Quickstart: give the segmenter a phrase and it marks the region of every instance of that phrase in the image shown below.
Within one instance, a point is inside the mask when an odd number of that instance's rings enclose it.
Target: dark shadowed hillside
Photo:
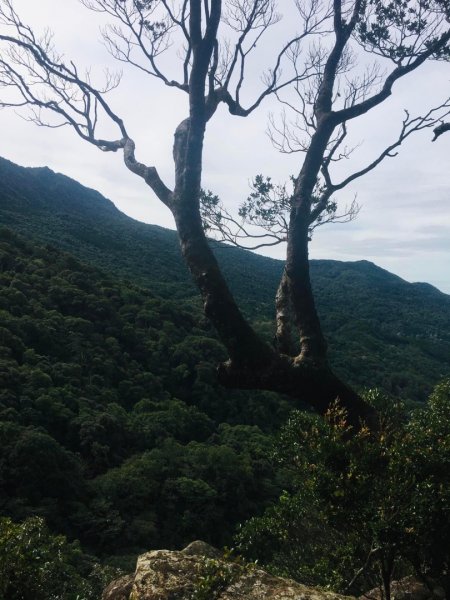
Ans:
[[[20,521],[32,515],[43,516],[53,530],[81,540],[84,546],[97,555],[137,553],[151,547],[178,547],[199,536],[216,544],[230,543],[233,527],[262,509],[281,492],[269,458],[270,434],[286,419],[290,406],[282,398],[270,393],[229,391],[220,387],[215,378],[215,364],[224,358],[223,350],[197,309],[184,303],[155,297],[151,292],[120,281],[53,248],[29,243],[9,230],[0,229],[0,514]]]
[[[450,373],[450,297],[429,285],[409,283],[367,261],[347,263],[335,261],[312,261],[313,283],[317,293],[318,306],[329,341],[332,362],[341,375],[356,386],[380,386],[392,393],[414,400],[423,400],[435,382]],[[46,168],[38,169],[21,168],[2,158],[0,162],[0,222],[24,235],[61,248],[102,269],[150,289],[159,296],[174,298],[197,298],[196,294],[180,256],[175,232],[135,221],[118,211],[111,202],[98,193]],[[272,302],[282,267],[281,262],[237,249],[217,245],[216,252],[230,283],[246,313],[259,323],[262,330],[271,335]]]
[[[142,223],[128,217],[119,211],[113,203],[96,192],[61,174],[56,174],[47,168],[23,168],[0,158],[0,217],[1,223],[22,233],[66,250],[89,262],[151,288],[160,295],[182,297],[196,295],[187,270],[181,259],[176,232],[156,226]],[[216,248],[228,276],[239,296],[247,302],[249,308],[263,307],[268,310],[273,298],[281,270],[281,262],[225,246]],[[252,295],[248,294],[248,282],[250,275],[252,279]]]

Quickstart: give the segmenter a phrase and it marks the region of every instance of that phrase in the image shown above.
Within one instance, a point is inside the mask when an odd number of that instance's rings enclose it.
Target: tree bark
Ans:
[[[321,327],[316,308],[311,284],[308,249],[309,203],[306,202],[293,212],[287,249],[286,272],[291,292],[291,299],[294,311],[294,320],[299,334],[301,357],[309,359],[319,363],[325,363],[326,359],[327,345]]]
[[[327,146],[335,126],[334,120],[328,115],[321,115],[318,125],[307,153],[294,189],[289,227],[286,264],[286,273],[288,277],[294,314],[294,318],[300,337],[301,356],[312,359],[325,364],[327,347],[322,331],[314,300],[311,284],[309,266],[309,228],[311,220],[311,209],[312,197]]]
[[[200,170],[185,169],[185,157],[189,155],[189,147],[194,143],[200,145],[194,150],[201,153],[202,139],[201,131],[194,136],[191,129],[197,126],[188,119],[180,124],[175,139],[174,155],[177,167],[177,184],[171,205],[178,231],[182,253],[194,280],[202,295],[205,313],[216,329],[230,356],[230,361],[219,366],[219,380],[224,386],[243,389],[262,389],[286,394],[309,405],[321,414],[325,414],[332,403],[337,400],[347,410],[349,423],[358,430],[363,422],[375,427],[376,419],[375,411],[333,373],[326,361],[326,346],[315,307],[309,275],[307,219],[297,220],[299,238],[291,238],[290,253],[288,259],[284,284],[295,287],[289,298],[293,301],[302,349],[301,355],[294,357],[277,351],[261,339],[240,312],[230,291],[204,233],[199,208],[199,184]]]
[[[188,266],[194,280],[202,296],[205,314],[215,327],[230,356],[232,363],[246,369],[263,369],[272,362],[274,353],[270,346],[262,341],[245,319],[236,304],[204,233],[199,213],[184,203],[175,203],[179,205],[173,210],[179,236],[182,254]]]
[[[450,131],[450,123],[443,123],[433,129],[434,136],[432,140],[433,142],[444,133],[448,131]]]
[[[359,430],[363,421],[372,426],[375,422],[375,413],[358,395],[333,374],[326,361],[326,345],[316,310],[310,281],[308,251],[308,231],[310,219],[312,193],[329,138],[335,126],[330,118],[321,117],[320,124],[307,155],[296,187],[289,234],[287,263],[277,297],[277,331],[280,344],[278,351],[260,338],[241,313],[230,291],[204,233],[201,219],[199,202],[200,196],[203,146],[206,124],[217,106],[213,97],[204,97],[213,45],[207,35],[202,39],[199,23],[200,0],[191,0],[191,34],[193,62],[189,87],[189,116],[177,127],[173,151],[176,181],[170,204],[177,226],[182,253],[194,280],[202,295],[205,315],[209,318],[228,351],[230,359],[219,367],[219,379],[225,386],[244,389],[262,389],[283,393],[307,403],[323,415],[337,398],[347,411],[349,423]],[[290,320],[289,310],[291,306],[300,336],[301,354],[294,358],[288,339]],[[217,28],[221,3],[217,0],[215,22],[211,27]]]
[[[326,363],[320,364],[301,357],[292,357],[274,354],[273,362],[262,370],[238,368],[231,360],[219,366],[219,381],[226,387],[242,389],[261,389],[285,394],[308,405],[321,415],[325,415],[333,403],[337,401],[347,412],[347,421],[354,431],[359,431],[364,424],[374,431],[378,428],[377,412],[369,405],[353,390],[336,376]]]
[[[291,293],[289,285],[289,280],[285,268],[276,294],[275,302],[276,308],[276,332],[275,336],[276,346],[279,353],[293,356],[296,354],[295,347],[292,336],[292,318]]]
[[[393,570],[394,562],[394,557],[390,556],[382,559],[381,562],[381,573],[383,585],[384,596],[385,600],[391,600],[391,586]]]

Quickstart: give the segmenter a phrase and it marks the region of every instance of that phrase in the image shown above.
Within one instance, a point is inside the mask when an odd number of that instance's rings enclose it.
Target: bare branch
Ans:
[[[307,11],[300,1],[296,3],[303,29],[281,48],[276,56],[273,67],[266,72],[263,78],[264,89],[248,108],[243,107],[240,100],[241,92],[246,70],[246,61],[249,55],[255,49],[256,44],[267,29],[279,20],[279,16],[275,13],[273,0],[248,0],[243,3],[233,0],[233,6],[240,7],[236,9],[240,14],[238,21],[241,33],[228,69],[223,87],[220,91],[222,101],[226,103],[231,114],[239,116],[247,116],[259,107],[267,96],[274,94],[296,82],[308,79],[314,66],[307,63],[300,70],[297,62],[300,52],[301,42],[308,37],[326,33],[326,25],[331,13],[329,9],[323,10],[318,0],[312,0]],[[282,63],[287,58],[294,67],[292,75],[281,80]],[[229,93],[233,73],[239,62],[239,74],[234,94]],[[244,41],[251,30],[256,30],[257,34],[248,48],[244,49]],[[242,12],[243,8],[246,9],[245,18]],[[259,7],[265,10],[255,9]]]
[[[405,116],[397,139],[380,153],[378,157],[364,168],[354,173],[346,178],[338,184],[332,184],[330,180],[328,186],[333,192],[343,188],[356,179],[375,169],[385,158],[394,157],[398,154],[394,150],[400,146],[410,135],[419,131],[432,128],[444,118],[450,114],[450,97],[439,106],[430,110],[423,116],[411,118],[408,111],[405,110]]]
[[[163,183],[154,167],[147,167],[136,161],[134,155],[134,143],[129,136],[123,121],[113,110],[106,100],[105,95],[117,87],[121,78],[107,73],[103,87],[97,90],[91,82],[91,76],[88,70],[82,78],[74,62],[68,63],[54,51],[51,34],[47,32],[40,38],[36,37],[32,30],[21,21],[9,0],[4,0],[0,6],[0,22],[16,31],[16,36],[0,34],[0,40],[6,44],[6,48],[0,55],[0,85],[12,99],[0,101],[0,107],[29,108],[29,113],[25,118],[37,125],[51,128],[70,127],[84,140],[106,152],[123,150],[125,164],[134,173],[142,177],[164,204],[170,205],[171,192]],[[97,132],[101,125],[100,120],[116,127],[120,137],[116,139],[103,139]],[[57,120],[50,120],[53,115]]]
[[[148,184],[162,203],[171,208],[173,192],[163,183],[155,167],[149,167],[135,160],[135,145],[134,141],[129,138],[124,142],[124,163],[130,171],[139,176]]]
[[[106,151],[115,151],[122,146],[121,139],[128,137],[123,121],[112,109],[106,101],[105,95],[119,84],[121,78],[107,73],[102,89],[97,89],[92,85],[89,70],[82,78],[73,62],[68,65],[54,50],[51,33],[47,33],[38,39],[29,27],[24,25],[13,9],[9,0],[3,0],[0,10],[0,22],[16,31],[16,35],[0,34],[0,41],[6,45],[0,59],[0,85],[9,94],[16,94],[17,100],[0,102],[0,106],[28,106],[34,109],[30,119],[40,125],[51,126],[41,116],[44,110],[58,116],[60,120],[52,126],[70,125],[82,139]],[[102,139],[96,135],[100,110],[103,116],[117,127],[120,137],[119,141]]]
[[[182,81],[175,80],[167,76],[159,67],[159,57],[171,47],[172,35],[176,29],[181,30],[188,45],[186,54],[190,56],[190,39],[186,22],[187,1],[183,2],[180,11],[173,10],[167,1],[162,1],[159,6],[152,2],[137,2],[133,0],[80,0],[83,5],[90,10],[107,14],[117,23],[108,25],[101,31],[106,48],[117,61],[129,64],[147,74],[163,81],[165,85],[187,91],[188,81],[186,71],[188,65],[184,64]],[[135,58],[136,53],[145,61]]]
[[[372,560],[374,556],[380,552],[380,548],[373,541],[371,546],[363,565],[356,572],[352,578],[348,583],[344,591],[346,593],[351,589],[354,584],[366,571]]]
[[[424,62],[435,54],[440,52],[447,48],[450,38],[450,29],[449,29],[427,46],[427,48],[413,58],[411,57],[405,65],[401,64],[394,69],[385,80],[381,90],[377,93],[361,102],[348,107],[334,113],[335,120],[339,123],[353,119],[366,113],[386,100],[391,94],[395,82],[420,67]]]

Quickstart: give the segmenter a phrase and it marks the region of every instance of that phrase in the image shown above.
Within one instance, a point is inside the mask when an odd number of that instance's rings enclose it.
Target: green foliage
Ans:
[[[421,418],[419,412],[403,432],[402,443],[368,443],[364,436],[351,442],[335,424],[311,421],[309,416],[294,414],[280,441],[279,465],[270,461],[271,437],[292,409],[287,399],[265,392],[231,392],[216,385],[215,369],[225,354],[201,312],[180,260],[176,234],[129,220],[100,195],[46,169],[26,170],[1,160],[0,220],[23,233],[60,246],[111,272],[107,275],[50,246],[39,247],[6,229],[0,229],[0,494],[3,514],[26,527],[32,514],[45,518],[50,530],[81,541],[82,547],[111,563],[131,565],[136,554],[154,547],[179,547],[198,537],[217,546],[230,543],[234,526],[266,510],[266,514],[243,528],[253,548],[278,572],[340,588],[364,565],[374,543],[389,552],[395,538],[410,549],[413,539],[420,550],[406,559],[428,577],[441,577],[444,567],[448,497],[439,465],[448,465],[447,431],[443,424],[449,387],[441,386]],[[347,264],[318,260],[312,266],[315,287],[335,369],[356,386],[375,385],[400,397],[423,401],[432,383],[450,373],[450,306],[448,297],[429,286],[408,284],[367,262]],[[281,268],[280,262],[222,247],[216,250],[240,302],[266,338],[273,337],[268,321]],[[403,506],[411,495],[421,519],[400,522],[389,506]],[[74,575],[86,581],[86,567],[73,563]],[[288,549],[280,550],[281,540],[293,540]],[[143,284],[141,288],[112,274]],[[407,560],[395,549],[395,561]],[[288,449],[294,441],[298,446],[294,455]],[[298,432],[312,430],[304,440]],[[372,499],[364,506],[365,493]],[[386,488],[393,492],[383,499]]]
[[[359,39],[367,49],[380,55],[391,59],[397,64],[417,56],[422,51],[434,43],[439,37],[435,29],[435,16],[448,10],[448,5],[445,0],[369,0],[366,13],[360,21],[358,27]],[[435,54],[435,58],[450,57],[450,48],[448,43]]]
[[[252,191],[249,196],[242,204],[239,209],[239,215],[244,223],[258,226],[281,239],[286,239],[292,199],[292,193],[295,186],[295,178],[291,175],[290,182],[291,186],[274,184],[270,177],[259,174],[253,180],[251,185]],[[337,216],[337,204],[333,199],[329,199],[316,219],[310,225],[308,234],[312,237],[314,229],[321,224],[341,218]],[[312,213],[320,201],[320,189],[316,189],[311,199],[312,207]]]
[[[413,570],[430,581],[437,581],[448,593],[449,537],[450,533],[448,516],[450,481],[450,385],[448,381],[436,388],[427,407],[414,413],[409,421],[405,421],[401,408],[378,393],[372,393],[371,398],[378,407],[381,416],[379,429],[374,435],[363,429],[357,435],[349,436],[344,412],[336,406],[324,421],[304,413],[295,412],[279,436],[276,454],[280,466],[286,470],[287,488],[275,505],[266,510],[265,514],[246,523],[239,535],[240,546],[252,559],[259,558],[276,572],[293,577],[304,582],[358,594],[378,584],[388,588],[394,573],[398,577]]]
[[[290,405],[273,394],[230,392],[218,387],[215,376],[216,363],[225,358],[224,351],[194,306],[178,301],[163,300],[146,291],[114,279],[52,248],[34,246],[7,230],[0,230],[0,493],[3,513],[19,522],[34,514],[44,517],[51,529],[80,540],[88,550],[102,556],[135,554],[153,547],[179,547],[199,537],[218,545],[230,542],[233,526],[266,506],[280,491],[266,453],[270,433],[286,416]]]
[[[445,591],[446,597],[450,596],[450,548],[448,542],[450,538],[450,521],[449,517],[450,503],[450,379],[438,385],[431,396],[427,408],[416,411],[406,430],[406,435],[397,449],[398,455],[397,460],[399,467],[401,479],[409,484],[403,491],[409,494],[408,522],[405,527],[407,536],[405,542],[405,552],[418,574],[428,580],[440,582]]]
[[[238,556],[233,554],[232,550],[225,549],[224,554],[220,560],[205,558],[199,563],[197,572],[194,579],[194,588],[187,600],[214,600],[219,597],[229,586],[236,582],[244,575],[252,571],[255,565],[244,561]]]
[[[41,518],[33,517],[18,525],[6,518],[0,518],[0,597],[9,600],[97,600],[105,584],[115,577],[121,573],[116,569],[102,567],[83,554],[77,543],[68,543],[64,537],[51,535]]]

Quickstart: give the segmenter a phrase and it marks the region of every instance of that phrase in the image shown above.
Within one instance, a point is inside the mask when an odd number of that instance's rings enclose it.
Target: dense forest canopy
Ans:
[[[0,229],[0,423],[1,448],[0,593],[11,599],[48,600],[50,592],[64,600],[97,600],[102,587],[123,569],[132,570],[135,555],[152,547],[178,548],[198,536],[217,545],[232,543],[235,528],[253,516],[238,536],[241,550],[264,561],[276,572],[345,590],[374,541],[386,532],[396,540],[398,521],[379,522],[377,515],[386,485],[401,485],[384,468],[375,439],[366,460],[360,452],[361,437],[340,450],[339,440],[327,446],[328,425],[314,426],[324,444],[317,449],[314,435],[303,440],[304,461],[323,462],[323,479],[308,480],[309,467],[298,472],[290,462],[292,448],[283,444],[287,456],[278,462],[273,460],[274,435],[293,409],[287,398],[265,392],[230,392],[217,384],[215,364],[224,358],[224,349],[202,313],[179,261],[174,233],[137,223],[122,215],[100,195],[46,169],[24,169],[1,160],[0,222],[24,233],[27,240],[8,229]],[[372,386],[375,368],[381,387],[408,400],[423,400],[430,387],[449,372],[450,297],[425,284],[409,284],[370,263],[313,262],[316,289],[335,364],[359,388]],[[447,388],[442,386],[442,416],[427,410],[416,418],[418,425],[428,422],[423,442],[418,428],[405,450],[397,457],[397,446],[387,448],[398,472],[414,479],[421,508],[421,529],[411,529],[395,559],[396,572],[412,572],[404,554],[425,535],[420,555],[413,554],[425,575],[441,578],[445,530],[427,526],[445,505],[446,447]],[[280,263],[234,249],[216,248],[218,256],[260,334],[270,340],[273,335],[262,290],[275,285]],[[333,512],[342,497],[342,451],[349,454],[359,475],[354,488],[345,486],[345,494],[358,494],[346,508],[366,517],[364,539],[355,545],[353,529],[346,527],[347,539],[338,534],[347,515]],[[320,485],[304,519],[313,526],[313,546],[303,521],[288,522],[305,493],[301,486]],[[286,555],[286,545],[270,536],[287,526],[293,536],[306,535],[303,554]],[[351,589],[358,592],[379,581],[376,555]],[[298,445],[302,435],[297,423],[308,423],[308,417],[293,415],[282,436]],[[412,447],[415,453],[429,447],[418,478],[416,460],[407,470],[401,462]],[[250,290],[232,268],[237,258],[260,283]],[[335,563],[319,557],[336,543],[342,559],[338,571]],[[91,263],[91,267],[55,247],[69,248]],[[179,273],[180,285],[176,297],[168,273]],[[377,464],[380,484],[366,486]],[[418,527],[406,505],[403,517]],[[29,551],[30,543],[40,550],[37,556]],[[428,501],[436,491],[439,503]],[[367,506],[363,511],[359,502],[364,497]],[[360,539],[361,523],[354,521]],[[401,429],[397,440],[406,439]]]
[[[396,572],[411,573],[411,559],[425,576],[441,578],[445,562],[445,513],[448,472],[448,414],[450,398],[448,384],[438,388],[431,406],[416,414],[409,429],[395,428],[381,429],[382,442],[367,437],[367,431],[347,440],[344,419],[322,423],[303,413],[292,413],[292,402],[268,392],[229,392],[216,383],[215,365],[225,352],[199,309],[188,299],[171,301],[83,263],[51,246],[36,245],[7,229],[0,229],[0,501],[0,590],[7,598],[48,600],[50,592],[63,600],[98,598],[102,586],[120,573],[117,568],[132,570],[135,554],[154,547],[179,548],[198,536],[217,545],[233,543],[234,528],[251,518],[236,538],[241,550],[277,571],[311,583],[346,589],[374,543],[382,543],[388,558],[394,546]],[[350,588],[357,592],[378,581],[377,554]],[[380,510],[385,511],[388,485],[391,495],[407,500],[380,522]],[[281,434],[273,461],[274,435],[290,414],[290,419]],[[384,399],[389,414],[397,415],[395,398]],[[405,521],[409,525],[401,547],[396,541]],[[303,467],[293,459],[301,443]],[[345,271],[337,277],[349,276],[355,289],[354,273]],[[288,552],[301,541],[302,553]],[[284,540],[286,529],[293,538],[288,546]],[[340,556],[339,569],[329,556]],[[408,501],[414,488],[417,505]],[[341,526],[348,518],[353,526]],[[30,543],[39,553],[30,553]],[[377,469],[377,486],[372,480]]]
[[[228,525],[250,515],[262,501],[276,493],[276,484],[267,456],[267,436],[287,414],[288,404],[274,395],[230,394],[216,385],[213,362],[223,356],[223,350],[193,307],[156,298],[149,292],[111,278],[54,249],[33,246],[2,229],[1,246],[1,320],[2,366],[1,406],[2,432],[2,511],[19,520],[37,511],[57,530],[76,537],[97,553],[145,550],[149,546],[173,546],[188,542],[195,532],[216,543],[226,543]],[[239,505],[230,501],[236,490],[241,489]],[[204,522],[204,531],[198,531],[198,523]],[[181,519],[173,524],[174,511]]]

